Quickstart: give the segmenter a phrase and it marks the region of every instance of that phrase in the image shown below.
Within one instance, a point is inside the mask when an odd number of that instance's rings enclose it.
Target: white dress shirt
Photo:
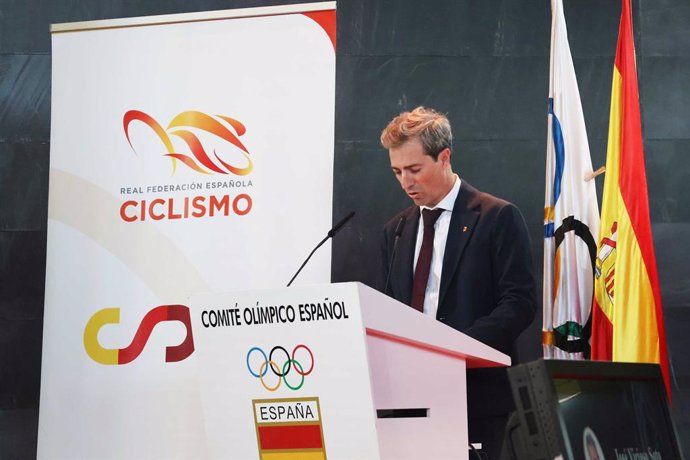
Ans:
[[[437,313],[440,291],[440,286],[443,262],[446,244],[453,208],[460,189],[461,181],[459,177],[455,174],[455,181],[453,186],[447,195],[433,208],[422,206],[420,212],[424,209],[444,209],[434,226],[435,231],[430,271],[425,293],[423,309],[424,314],[428,315],[435,318]],[[424,230],[423,220],[420,215],[413,265],[413,274],[415,269],[421,248]]]

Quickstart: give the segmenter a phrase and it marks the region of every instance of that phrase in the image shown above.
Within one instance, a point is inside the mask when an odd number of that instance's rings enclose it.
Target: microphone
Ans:
[[[346,223],[356,214],[352,211],[342,219],[330,230],[328,232],[325,238],[319,242],[317,246],[313,249],[309,255],[299,268],[287,285],[287,287],[290,287],[292,283],[319,247],[320,247],[330,238],[336,235],[344,225]]]
[[[325,238],[331,238],[340,231],[340,230],[344,225],[346,223],[355,215],[355,211],[352,211],[340,221],[327,233],[327,237]]]
[[[394,243],[390,262],[388,267],[388,271],[385,285],[384,289],[384,293],[388,295],[388,290],[390,278],[392,267],[396,254],[398,241],[402,233],[406,220],[406,215],[402,215],[395,228],[394,237]]]

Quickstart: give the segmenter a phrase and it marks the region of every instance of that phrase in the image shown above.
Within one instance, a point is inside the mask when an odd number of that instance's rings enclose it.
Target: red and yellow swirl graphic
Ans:
[[[185,326],[186,332],[185,338],[181,344],[166,347],[165,362],[176,362],[184,360],[194,352],[194,345],[189,308],[183,305],[161,305],[150,310],[143,318],[130,345],[120,349],[108,349],[101,346],[98,340],[98,335],[101,328],[108,324],[120,324],[120,308],[105,308],[95,313],[89,320],[85,328],[83,340],[86,353],[96,362],[106,365],[120,365],[129,363],[135,360],[143,350],[154,328],[158,323],[168,321],[179,321]]]
[[[195,171],[204,174],[234,174],[240,176],[248,175],[253,170],[253,164],[247,149],[239,139],[246,131],[245,127],[240,121],[224,115],[217,115],[213,116],[197,111],[185,111],[175,116],[165,129],[151,116],[139,110],[130,110],[123,116],[123,126],[125,134],[131,148],[135,151],[129,131],[130,125],[133,121],[140,121],[150,127],[164,145],[167,152],[165,156],[172,158],[173,174],[176,170],[177,160]],[[192,129],[210,133],[236,147],[244,158],[246,164],[238,166],[222,159],[214,148],[212,158],[209,154],[199,138]],[[176,136],[184,141],[189,150],[189,154],[176,151],[170,136]]]

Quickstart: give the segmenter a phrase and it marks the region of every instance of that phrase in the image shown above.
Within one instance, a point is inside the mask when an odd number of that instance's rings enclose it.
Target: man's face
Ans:
[[[434,207],[449,191],[452,186],[452,173],[449,162],[450,158],[450,150],[446,148],[440,154],[436,161],[429,155],[425,154],[423,146],[419,139],[413,138],[399,146],[389,149],[391,167],[402,188],[414,202],[418,206]]]

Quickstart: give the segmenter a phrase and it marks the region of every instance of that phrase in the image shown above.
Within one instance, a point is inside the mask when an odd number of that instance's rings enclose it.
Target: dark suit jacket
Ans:
[[[531,324],[537,308],[536,287],[528,233],[522,214],[513,204],[477,190],[463,179],[452,213],[443,263],[437,319],[442,322],[514,358],[515,354],[515,341],[522,331]],[[413,261],[420,213],[418,207],[411,206],[385,224],[382,242],[382,273],[380,289],[384,288],[393,251],[396,227],[404,215],[405,221],[397,246],[397,251],[391,268],[387,294],[404,303],[410,304],[413,279]],[[488,412],[501,412],[511,410],[512,402],[505,372],[482,372],[474,372],[484,376],[480,379],[468,379],[469,399],[473,399],[473,381],[482,380],[481,387],[496,382],[496,391],[503,394],[486,395],[492,400],[485,403],[496,406]],[[473,405],[470,400],[469,405],[471,415]]]

